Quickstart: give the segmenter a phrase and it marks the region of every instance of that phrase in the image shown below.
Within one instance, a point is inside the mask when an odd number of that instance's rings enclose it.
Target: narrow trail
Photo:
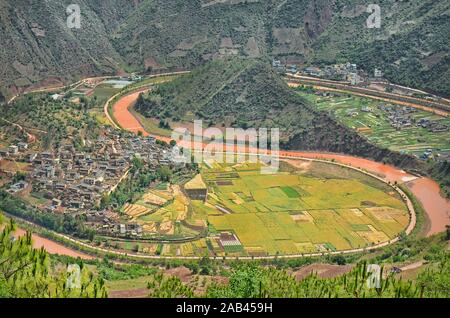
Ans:
[[[29,143],[33,143],[37,141],[37,140],[36,136],[32,134],[25,130],[25,128],[21,125],[7,120],[3,118],[0,118],[2,120],[10,125],[18,127],[19,129],[27,135],[27,138]],[[40,130],[36,129],[34,130],[38,131]],[[30,128],[29,130],[31,130]]]

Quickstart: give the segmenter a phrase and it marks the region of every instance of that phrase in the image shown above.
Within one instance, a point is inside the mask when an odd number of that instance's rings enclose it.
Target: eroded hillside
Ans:
[[[4,93],[32,85],[63,81],[89,74],[98,74],[166,69],[193,68],[208,61],[231,56],[250,58],[279,58],[288,63],[331,63],[351,60],[370,72],[376,67],[382,68],[388,78],[395,82],[448,94],[449,66],[449,4],[443,1],[380,1],[382,25],[380,29],[368,29],[365,24],[368,17],[367,6],[370,0],[285,0],[281,1],[265,0],[242,1],[238,0],[148,0],[78,1],[81,11],[82,29],[69,29],[66,24],[66,8],[71,2],[52,0],[29,4],[23,1],[6,0],[0,4],[0,38],[3,45],[0,52],[1,72],[0,85]]]

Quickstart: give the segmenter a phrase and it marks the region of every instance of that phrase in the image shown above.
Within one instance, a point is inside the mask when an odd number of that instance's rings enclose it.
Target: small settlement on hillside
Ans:
[[[88,142],[90,151],[77,151],[70,139],[63,143],[55,151],[35,152],[29,150],[26,143],[21,142],[0,151],[2,163],[10,162],[26,164],[29,170],[26,178],[10,185],[7,191],[11,194],[26,197],[24,193],[43,196],[48,205],[37,207],[52,213],[79,215],[85,216],[87,223],[97,230],[105,234],[116,235],[128,235],[132,233],[137,236],[143,231],[138,224],[123,224],[119,219],[118,214],[109,210],[98,210],[102,197],[114,191],[121,181],[126,178],[132,166],[132,161],[135,157],[139,158],[149,167],[156,170],[159,165],[180,165],[177,161],[173,159],[172,152],[159,145],[153,137],[141,137],[109,128],[105,128],[104,132],[94,141]],[[2,168],[0,174],[10,177],[14,176],[15,172]],[[5,164],[1,167],[9,166]]]

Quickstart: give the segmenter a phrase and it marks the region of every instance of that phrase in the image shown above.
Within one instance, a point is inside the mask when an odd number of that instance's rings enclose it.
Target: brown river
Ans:
[[[422,204],[427,214],[428,224],[424,234],[429,236],[446,230],[446,226],[450,224],[450,201],[441,196],[439,185],[434,181],[425,177],[417,177],[393,166],[377,162],[367,159],[341,154],[313,152],[291,151],[280,151],[280,157],[297,157],[327,159],[333,159],[341,163],[355,167],[361,168],[375,174],[379,175],[392,182],[405,183],[414,195]],[[128,109],[135,103],[140,92],[135,92],[123,97],[113,105],[113,113],[116,120],[122,128],[134,132],[141,131],[145,137],[150,135]],[[208,144],[202,143],[188,142],[181,140],[178,145],[192,148],[202,149]],[[236,145],[233,150],[245,152],[251,150],[247,148],[238,148]],[[153,135],[156,138],[168,142],[171,138]],[[230,150],[225,147],[224,150]]]
[[[326,159],[333,159],[341,163],[366,170],[370,172],[381,176],[392,182],[405,183],[414,195],[421,203],[425,209],[427,218],[429,223],[425,230],[425,235],[429,236],[446,230],[446,226],[450,226],[450,201],[441,196],[439,185],[434,181],[425,177],[417,177],[395,167],[376,162],[366,159],[340,154],[313,152],[289,151],[280,151],[280,157],[290,157]],[[132,93],[121,98],[113,107],[113,113],[116,120],[122,128],[135,132],[140,131],[146,136],[149,135],[135,117],[129,112],[129,108],[135,103],[139,93]],[[35,247],[44,247],[50,254],[59,254],[86,259],[90,259],[93,257],[69,248],[65,246],[34,234],[33,239]],[[153,137],[166,141],[170,141],[170,138],[158,136]],[[23,235],[24,231],[19,229],[16,235]],[[200,144],[201,149],[208,144]],[[182,142],[179,146],[183,146]]]

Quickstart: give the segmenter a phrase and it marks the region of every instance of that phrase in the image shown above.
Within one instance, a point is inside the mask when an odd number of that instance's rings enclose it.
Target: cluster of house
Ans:
[[[15,158],[19,156],[28,149],[28,143],[24,142],[19,142],[16,144],[10,145],[6,148],[4,148],[0,149],[0,160],[6,158]]]
[[[91,152],[76,151],[71,143],[61,145],[56,152],[44,152],[32,155],[31,162],[34,169],[31,175],[34,191],[47,193],[56,199],[54,208],[62,206],[70,212],[75,212],[87,209],[91,209],[98,205],[103,194],[112,192],[126,175],[131,167],[132,158],[138,157],[151,166],[170,164],[169,152],[163,153],[152,137],[143,138],[130,136],[122,136],[113,132],[100,137],[92,144]]]
[[[414,125],[414,119],[412,115],[413,113],[417,112],[417,109],[410,107],[401,107],[390,105],[381,104],[377,107],[384,112],[387,113],[387,117],[392,127],[399,130],[400,129],[410,127]]]
[[[366,81],[366,77],[365,73],[358,69],[356,64],[348,62],[349,63],[330,65],[326,66],[322,69],[318,67],[313,66],[307,67],[303,69],[303,73],[310,76],[318,77],[326,79],[337,80],[344,80],[348,81],[353,85],[357,85]],[[380,71],[376,70],[378,75],[380,75]]]
[[[153,137],[140,137],[130,134],[122,134],[112,129],[107,129],[97,140],[88,142],[87,151],[78,151],[70,141],[63,143],[54,151],[41,152],[19,151],[28,148],[18,144],[10,146],[3,153],[7,158],[27,162],[31,165],[32,171],[24,181],[11,185],[8,191],[14,193],[21,191],[31,184],[33,192],[40,194],[52,202],[44,208],[54,213],[66,213],[76,215],[85,215],[89,223],[95,228],[115,234],[129,236],[138,236],[142,234],[142,228],[136,224],[121,224],[116,213],[97,210],[103,196],[114,191],[119,184],[129,173],[134,158],[140,158],[146,166],[156,169],[160,165],[180,165],[170,151],[159,145]]]
[[[357,65],[353,63],[348,62],[341,64],[328,65],[322,68],[314,66],[310,66],[301,70],[302,74],[309,76],[317,77],[325,79],[334,80],[342,80],[347,81],[351,83],[351,85],[368,84],[368,81],[373,80],[379,81],[383,78],[383,74],[382,70],[375,68],[374,71],[373,76],[370,76],[362,70],[358,69]]]
[[[357,68],[357,65],[353,63],[347,62],[347,63],[328,65],[322,68],[315,66],[309,66],[300,70],[301,75],[311,76],[325,79],[336,80],[344,80],[350,82],[351,85],[368,84],[368,80],[380,80],[383,78],[383,74],[382,70],[375,68],[374,72],[372,76]],[[274,58],[272,61],[272,66],[278,73],[291,73],[295,74],[299,72],[297,65],[293,64],[284,64],[279,60]]]
[[[11,185],[7,191],[8,192],[11,194],[13,194],[21,191],[28,187],[28,183],[26,181],[22,180]]]
[[[389,105],[379,104],[379,109],[387,113],[389,120],[393,128],[399,129],[416,126],[428,129],[431,132],[443,132],[450,131],[450,125],[446,124],[441,120],[433,120],[426,118],[422,118],[417,120],[411,115],[417,111],[417,109],[410,107],[405,106],[401,107]]]
[[[417,125],[421,127],[425,128],[432,132],[443,132],[450,131],[450,125],[446,124],[443,121],[439,120],[432,120],[424,118],[422,118],[418,120]]]
[[[298,72],[297,65],[293,64],[285,64],[280,61],[282,60],[273,59],[272,64],[272,66],[277,72],[282,73],[286,73],[286,72],[290,73],[295,74]]]
[[[122,223],[118,214],[109,210],[104,210],[100,211],[94,210],[87,210],[86,213],[86,224],[92,228],[94,228],[98,234],[113,236],[126,237],[142,237],[143,233],[142,226],[136,223],[127,223],[129,224]]]

